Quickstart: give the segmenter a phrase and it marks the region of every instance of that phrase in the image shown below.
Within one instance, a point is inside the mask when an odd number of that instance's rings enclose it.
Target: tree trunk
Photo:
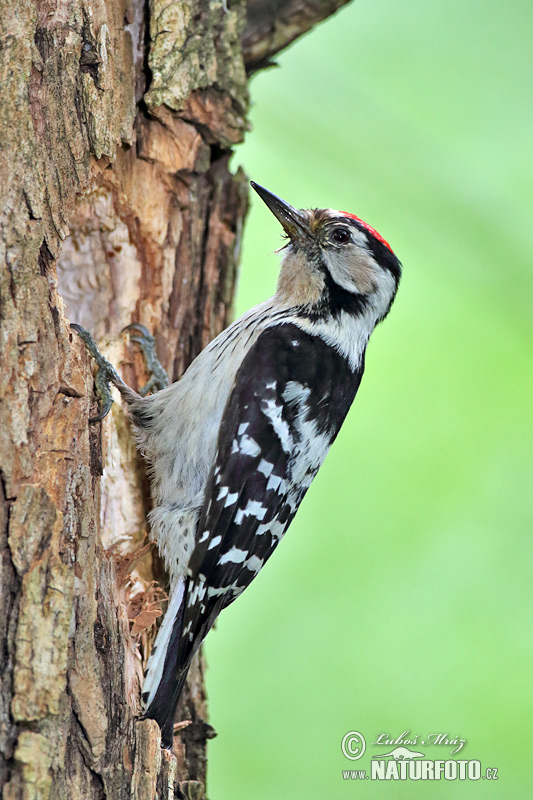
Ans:
[[[247,125],[247,77],[291,41],[344,3],[340,0],[229,0],[180,0],[37,0],[33,3],[0,0],[2,92],[0,168],[1,193],[0,360],[0,784],[3,800],[201,798],[205,796],[206,739],[215,734],[208,724],[201,657],[194,662],[177,718],[186,721],[176,734],[173,754],[160,750],[159,727],[151,720],[139,721],[142,671],[165,600],[165,572],[147,538],[146,515],[149,505],[146,477],[119,403],[101,425],[87,423],[95,408],[91,362],[78,338],[70,333],[69,320],[88,328],[131,386],[144,383],[142,359],[120,330],[135,320],[156,333],[159,356],[174,380],[229,321],[247,197],[245,175],[228,172],[230,149],[241,141]]]

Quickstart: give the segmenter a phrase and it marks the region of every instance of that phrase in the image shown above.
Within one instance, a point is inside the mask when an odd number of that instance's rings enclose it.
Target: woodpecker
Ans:
[[[117,386],[127,404],[141,450],[149,462],[154,506],[148,520],[171,579],[169,604],[149,659],[143,689],[145,717],[156,719],[162,731],[162,746],[172,748],[175,710],[192,658],[220,612],[239,596],[260,571],[284,535],[337,434],[354,399],[363,374],[366,345],[375,326],[387,316],[399,284],[402,266],[384,237],[354,214],[328,209],[298,210],[254,182],[250,183],[281,224],[286,240],[275,296],[248,311],[211,342],[192,363],[179,381],[145,398],[129,388],[99,353],[89,334],[75,325],[98,364],[97,386],[108,381]]]

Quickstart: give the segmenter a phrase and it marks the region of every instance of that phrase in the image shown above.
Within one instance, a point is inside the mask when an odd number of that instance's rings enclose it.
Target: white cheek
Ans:
[[[373,258],[368,252],[355,245],[350,245],[336,250],[326,250],[323,255],[327,267],[335,283],[350,292],[368,294],[375,290],[380,270]]]
[[[373,304],[379,314],[386,313],[397,289],[396,282],[391,272],[380,269],[376,277],[377,278],[376,282],[377,286],[375,293]]]

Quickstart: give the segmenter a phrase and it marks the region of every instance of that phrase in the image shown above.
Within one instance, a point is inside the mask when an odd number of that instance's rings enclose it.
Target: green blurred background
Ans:
[[[254,179],[295,205],[341,208],[358,214],[388,238],[404,265],[404,277],[392,313],[370,342],[363,385],[342,431],[281,546],[243,598],[223,613],[207,644],[210,719],[220,735],[209,746],[209,796],[215,800],[411,797],[528,799],[532,796],[533,640],[531,633],[531,498],[532,446],[530,332],[532,284],[533,4],[516,0],[506,4],[489,0],[357,0],[279,57],[280,68],[261,73],[252,83],[253,131],[233,159]],[[371,754],[390,750],[370,747],[361,761],[349,762],[341,755],[341,737],[355,728],[371,742],[378,733],[446,733],[468,739],[461,756],[499,768],[499,782],[358,782],[342,780],[342,769],[369,768]],[[245,235],[237,313],[272,295],[278,270],[279,225],[255,196]],[[427,758],[449,757],[450,748],[425,748]]]

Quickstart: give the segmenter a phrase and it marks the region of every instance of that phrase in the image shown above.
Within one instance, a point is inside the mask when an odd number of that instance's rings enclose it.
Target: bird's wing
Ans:
[[[196,547],[190,559],[187,595],[180,645],[182,663],[189,660],[221,609],[233,601],[255,577],[284,534],[340,427],[359,385],[363,369],[353,372],[344,358],[317,336],[312,336],[293,324],[285,323],[266,329],[243,360],[222,418],[216,457],[207,486],[197,531]]]

